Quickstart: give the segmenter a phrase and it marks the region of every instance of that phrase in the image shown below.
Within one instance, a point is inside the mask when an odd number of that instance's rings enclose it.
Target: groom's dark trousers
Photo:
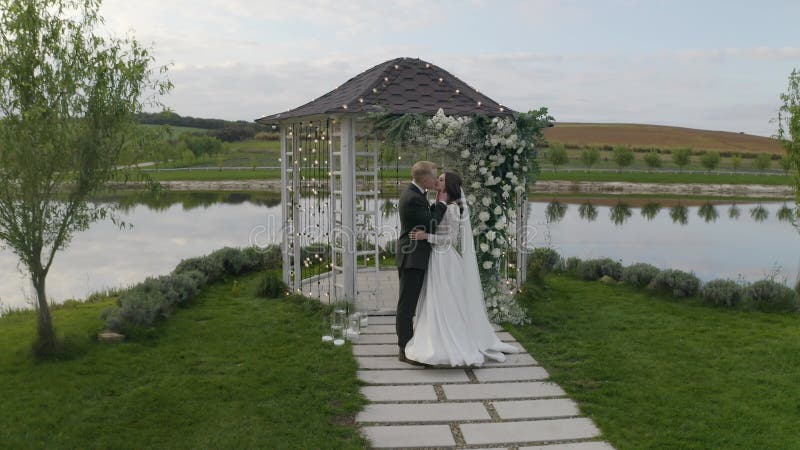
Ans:
[[[440,202],[430,205],[423,192],[413,184],[409,184],[400,197],[399,202],[400,234],[397,244],[397,255],[396,260],[399,277],[399,296],[396,317],[396,329],[400,351],[404,351],[405,346],[413,335],[413,320],[430,255],[431,247],[427,241],[410,240],[409,233],[415,229],[421,229],[431,234],[435,233],[436,226],[441,220],[446,210],[446,205]]]

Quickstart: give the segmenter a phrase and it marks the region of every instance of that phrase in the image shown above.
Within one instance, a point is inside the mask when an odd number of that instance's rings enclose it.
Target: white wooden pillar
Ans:
[[[354,118],[343,117],[341,121],[341,144],[340,148],[341,152],[342,207],[341,214],[343,258],[342,270],[344,297],[348,302],[355,302],[356,286],[356,264],[357,244],[355,240],[355,200],[356,194],[355,171],[356,151],[355,142],[356,134]]]
[[[281,124],[279,133],[281,142],[281,154],[280,158],[281,170],[281,189],[282,221],[280,229],[282,233],[282,239],[281,246],[282,256],[283,280],[287,287],[290,285],[290,267],[289,242],[291,230],[289,224],[289,220],[290,208],[288,202],[288,175],[287,171],[288,165],[286,152],[287,148],[286,142],[287,134],[285,124]]]
[[[294,279],[292,288],[294,293],[300,293],[302,278],[302,269],[303,263],[301,259],[301,241],[300,237],[301,225],[301,207],[300,184],[302,173],[302,167],[300,163],[302,160],[302,154],[301,150],[298,146],[300,141],[300,135],[302,132],[302,124],[298,133],[292,133],[292,191],[294,208],[292,212],[293,254]]]
[[[517,195],[516,216],[516,241],[517,245],[516,252],[516,287],[519,291],[526,281],[527,269],[527,258],[528,244],[527,240],[528,236],[527,229],[528,205],[528,196],[527,191]]]

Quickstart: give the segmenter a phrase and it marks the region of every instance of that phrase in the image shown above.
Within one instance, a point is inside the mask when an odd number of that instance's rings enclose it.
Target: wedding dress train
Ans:
[[[466,366],[482,366],[487,359],[501,362],[505,361],[505,353],[516,353],[520,351],[517,347],[500,341],[496,335],[487,315],[475,255],[468,207],[461,213],[458,205],[450,204],[444,217],[435,234],[428,237],[432,250],[416,311],[413,338],[405,345],[406,358],[433,365]],[[460,237],[461,254],[455,249]]]

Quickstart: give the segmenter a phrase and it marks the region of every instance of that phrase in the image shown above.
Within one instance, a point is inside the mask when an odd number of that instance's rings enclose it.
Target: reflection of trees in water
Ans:
[[[632,212],[630,207],[628,204],[620,202],[610,208],[610,217],[613,222],[617,225],[622,225],[626,220],[632,216]]]
[[[688,207],[679,204],[674,206],[670,207],[669,213],[673,223],[678,223],[685,226],[688,222]]]
[[[545,214],[548,222],[553,223],[558,222],[563,219],[566,213],[567,209],[567,205],[563,203],[557,201],[553,201],[547,204]]]
[[[738,219],[740,216],[741,212],[739,207],[734,203],[730,207],[728,211],[729,218],[734,219]]]
[[[794,222],[795,218],[797,215],[797,211],[785,204],[777,211],[777,216],[780,221],[790,222]]]
[[[714,205],[710,203],[703,204],[698,210],[698,215],[703,218],[706,223],[714,222],[718,219],[719,215]]]
[[[584,219],[591,222],[597,219],[598,213],[597,208],[589,202],[585,202],[579,206],[579,216]]]
[[[767,219],[769,215],[768,210],[764,206],[760,204],[750,209],[750,214],[751,218],[757,222],[762,222]]]
[[[651,202],[644,205],[641,209],[641,215],[650,221],[652,221],[658,214],[662,208],[662,207],[659,203]]]
[[[191,210],[197,208],[207,208],[216,204],[225,204],[238,205],[248,203],[258,206],[272,207],[280,204],[281,199],[279,193],[265,192],[238,192],[216,191],[190,191],[186,192],[162,191],[157,193],[143,192],[105,196],[97,200],[117,203],[119,207],[124,213],[136,207],[142,205],[153,211],[164,211],[177,204],[181,205],[184,210]]]

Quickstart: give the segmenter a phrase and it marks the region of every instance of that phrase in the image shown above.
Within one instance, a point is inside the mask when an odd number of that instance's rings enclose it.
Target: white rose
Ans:
[[[503,230],[506,226],[506,223],[504,222],[499,222],[495,224],[495,229],[499,230]]]
[[[487,232],[486,235],[487,240],[492,241],[495,239],[496,235],[496,233],[492,230],[491,230]]]
[[[491,269],[493,265],[492,261],[485,261],[483,264],[483,268],[486,269]]]
[[[488,221],[490,217],[489,213],[485,211],[481,211],[478,216],[480,221],[483,222],[484,222]]]
[[[502,213],[502,209],[498,204],[494,210],[494,214],[497,215],[501,215]]]
[[[469,203],[474,203],[476,201],[476,197],[472,194],[471,194],[467,196],[467,201],[468,199]]]
[[[484,206],[488,206],[491,204],[491,200],[488,196],[484,196],[482,199],[482,203]]]
[[[510,195],[508,191],[504,191],[502,194],[503,199],[507,199],[511,196]]]
[[[468,150],[464,150],[463,152],[462,150],[461,156],[464,158],[466,158],[470,156],[470,152]]]
[[[485,165],[485,161],[483,160],[479,160],[479,164],[480,166],[484,166]]]
[[[479,169],[479,173],[483,175],[484,174],[486,174],[488,169],[486,167],[482,167]]]
[[[474,164],[473,164],[469,166],[469,170],[474,172],[475,171],[477,170],[477,166]]]
[[[481,186],[480,182],[476,182],[478,181],[474,182],[473,181],[472,185],[471,185],[473,189],[479,189]],[[469,201],[471,202],[475,201],[473,200],[475,199],[471,200]]]
[[[493,257],[498,258],[501,256],[501,250],[497,248],[494,248],[491,253]]]
[[[480,249],[482,252],[486,252],[490,249],[489,248],[488,244],[484,243],[481,243],[480,245]]]

